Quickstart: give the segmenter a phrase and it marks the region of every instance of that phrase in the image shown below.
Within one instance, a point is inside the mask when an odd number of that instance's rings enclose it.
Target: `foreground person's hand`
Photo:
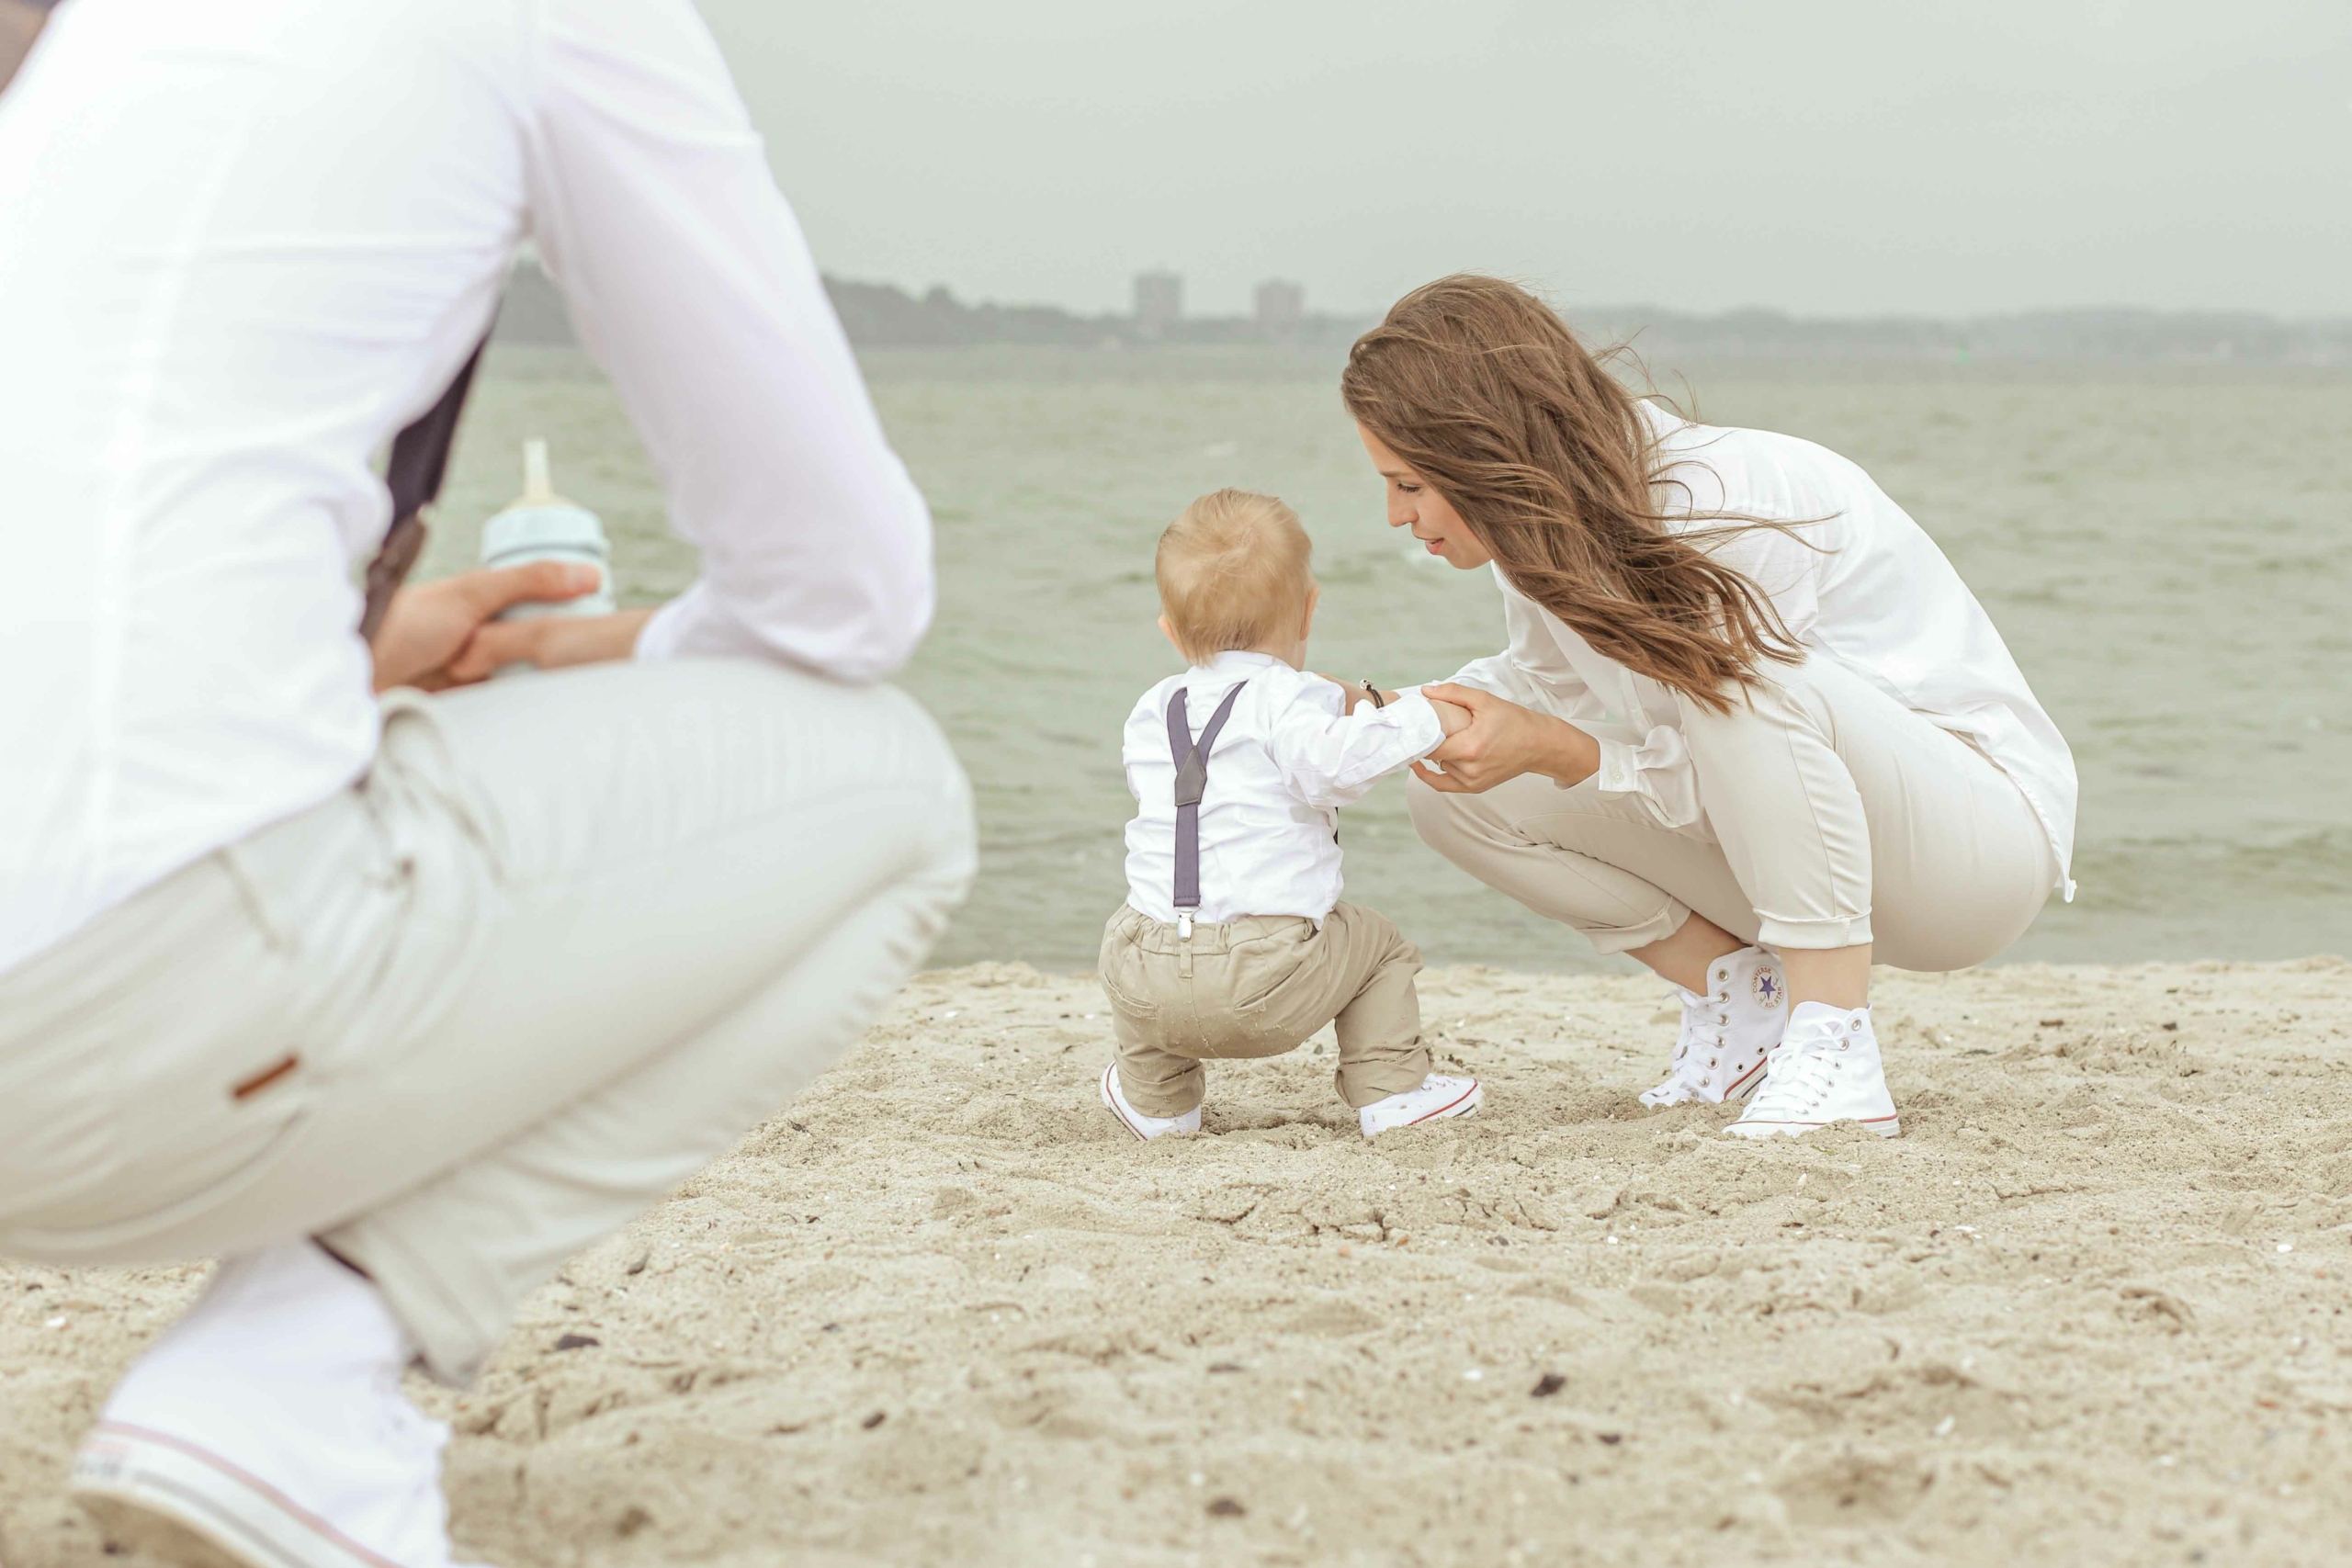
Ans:
[[[537,601],[565,602],[594,590],[601,580],[594,567],[541,560],[510,568],[472,570],[434,581],[404,586],[393,594],[370,649],[374,663],[374,687],[379,693],[401,685],[432,691],[487,676],[491,669],[468,676],[456,673],[452,667],[474,637],[499,614],[517,604]]]
[[[638,637],[654,611],[642,609],[589,617],[552,615],[483,625],[447,668],[452,683],[462,684],[484,680],[511,664],[526,663],[541,670],[632,658]]]
[[[1538,773],[1566,784],[1581,782],[1599,769],[1599,741],[1574,726],[1476,688],[1446,683],[1422,687],[1424,696],[1469,710],[1470,725],[1447,738],[1429,759],[1443,767],[1442,773],[1424,763],[1414,763],[1415,775],[1442,793],[1481,793],[1525,773]]]

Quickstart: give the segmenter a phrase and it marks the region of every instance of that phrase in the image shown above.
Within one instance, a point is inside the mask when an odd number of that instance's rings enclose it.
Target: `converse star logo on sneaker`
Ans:
[[[1747,1097],[1762,1081],[1767,1052],[1781,1042],[1786,1027],[1785,982],[1770,956],[1753,947],[1726,955],[1708,968],[1706,994],[1677,989],[1682,1023],[1667,1080],[1638,1097],[1644,1105],[1661,1108],[1693,1102],[1712,1103]]]

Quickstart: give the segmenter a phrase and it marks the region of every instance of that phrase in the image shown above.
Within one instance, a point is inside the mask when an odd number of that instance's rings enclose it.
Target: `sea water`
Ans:
[[[2009,958],[2103,962],[2352,953],[2352,376],[2281,368],[1728,364],[1663,370],[1656,379],[1708,420],[1802,434],[1856,459],[1935,536],[1985,606],[2074,749],[2083,784],[2074,905],[2054,902]],[[1306,520],[1324,591],[1309,661],[1323,671],[1389,684],[1435,679],[1502,645],[1499,606],[1488,574],[1457,572],[1384,525],[1384,497],[1338,401],[1336,362],[1266,350],[1107,353],[977,350],[868,355],[865,367],[885,423],[934,509],[941,582],[938,621],[904,682],[944,724],[977,785],[984,843],[980,880],[936,961],[1021,958],[1057,970],[1091,967],[1103,917],[1123,898],[1120,726],[1137,694],[1175,667],[1154,622],[1151,547],[1159,531],[1194,493],[1228,483],[1281,493]],[[650,604],[691,581],[696,557],[665,532],[659,486],[611,390],[573,350],[500,348],[478,387],[424,570],[436,575],[471,563],[480,520],[506,500],[512,452],[527,434],[550,438],[572,494],[606,519],[622,602]],[[1580,939],[1478,886],[1419,844],[1394,779],[1342,815],[1349,897],[1390,914],[1431,960],[1541,969],[1603,968]]]

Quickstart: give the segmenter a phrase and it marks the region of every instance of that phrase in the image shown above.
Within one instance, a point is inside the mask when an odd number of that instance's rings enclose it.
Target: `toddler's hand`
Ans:
[[[1431,698],[1430,704],[1440,722],[1442,734],[1449,738],[1468,728],[1473,720],[1473,716],[1467,708],[1447,701]]]

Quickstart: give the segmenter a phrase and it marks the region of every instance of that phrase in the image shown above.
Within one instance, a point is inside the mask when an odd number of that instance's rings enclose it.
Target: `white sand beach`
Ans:
[[[1886,1143],[1849,1127],[1762,1148],[1714,1136],[1727,1111],[1639,1110],[1671,1034],[1654,980],[1443,968],[1423,976],[1425,1012],[1440,1055],[1487,1078],[1485,1115],[1365,1145],[1330,1090],[1329,1051],[1214,1068],[1206,1134],[1137,1145],[1094,1102],[1109,1028],[1095,982],[992,964],[922,976],[853,1055],[736,1152],[535,1299],[486,1382],[461,1398],[418,1383],[418,1397],[456,1425],[449,1481],[460,1546],[506,1568],[671,1563],[1216,1565],[1238,1563],[2318,1562],[2352,1561],[2352,964],[2323,957],[2290,964],[1995,968],[1939,978],[1883,973],[1876,1007],[1905,1135]],[[12,1568],[83,1568],[109,1555],[62,1491],[63,1467],[115,1375],[195,1291],[201,1269],[79,1273],[0,1264],[0,1560]]]

